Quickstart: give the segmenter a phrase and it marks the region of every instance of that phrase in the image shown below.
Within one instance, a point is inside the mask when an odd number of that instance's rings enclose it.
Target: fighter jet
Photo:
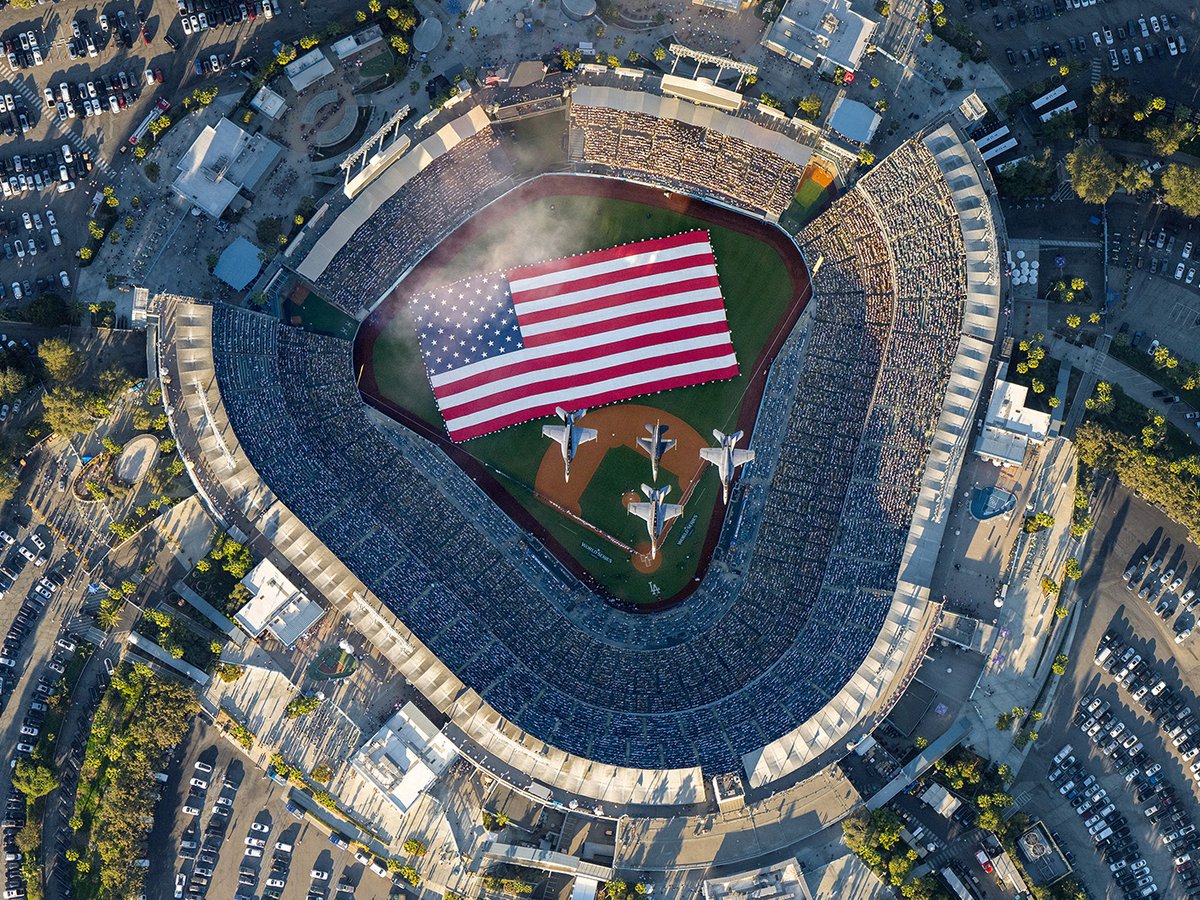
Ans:
[[[670,484],[656,490],[643,483],[640,488],[650,502],[633,502],[628,505],[628,512],[646,520],[651,546],[651,559],[655,558],[659,542],[668,521],[681,515],[683,510],[681,505],[664,503],[664,501],[671,489]]]
[[[564,472],[565,481],[569,481],[571,464],[580,445],[596,439],[598,434],[595,429],[579,427],[576,423],[584,417],[588,410],[584,409],[568,412],[561,407],[556,407],[556,414],[565,424],[560,426],[543,425],[543,435],[552,439],[560,444],[565,467]]]
[[[754,460],[755,451],[735,449],[738,442],[743,436],[743,432],[739,431],[727,436],[718,430],[714,430],[713,434],[718,443],[716,447],[700,449],[700,457],[716,466],[723,486],[723,502],[728,504],[729,489],[737,468]]]
[[[677,441],[673,439],[666,439],[664,436],[669,427],[657,422],[653,425],[647,424],[643,427],[650,433],[650,438],[638,438],[636,442],[638,447],[649,454],[652,470],[652,479],[656,483],[658,474],[659,463],[661,456],[677,445]]]

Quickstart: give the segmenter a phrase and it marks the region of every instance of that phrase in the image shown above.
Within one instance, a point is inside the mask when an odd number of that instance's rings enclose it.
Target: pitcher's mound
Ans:
[[[661,549],[658,555],[652,559],[650,543],[646,541],[638,544],[631,559],[634,569],[641,574],[652,574],[660,568],[663,559]]]

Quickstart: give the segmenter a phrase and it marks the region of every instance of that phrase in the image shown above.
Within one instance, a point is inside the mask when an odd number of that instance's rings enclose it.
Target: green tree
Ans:
[[[1080,563],[1078,559],[1074,557],[1069,557],[1065,564],[1064,573],[1066,577],[1073,580],[1077,580],[1082,577],[1082,572]]]
[[[89,408],[90,396],[75,386],[67,384],[54,386],[43,398],[44,414],[48,427],[55,433],[66,436],[89,431],[94,423]]]
[[[870,150],[866,148],[862,148],[859,153],[858,158],[859,162],[864,166],[868,166],[872,165],[875,159],[874,153]]]
[[[402,55],[408,54],[409,50],[409,45],[405,39],[399,34],[392,34],[389,39],[389,43],[394,51]]]
[[[83,368],[83,360],[79,353],[62,337],[44,339],[38,346],[38,356],[51,378],[59,383],[69,383],[76,380]]]
[[[160,168],[158,164],[154,162],[148,162],[144,168],[144,172],[148,180],[152,183],[157,183],[160,176]]]
[[[1181,146],[1195,135],[1197,129],[1189,120],[1177,118],[1166,122],[1159,122],[1149,126],[1145,132],[1145,137],[1152,145],[1157,155],[1164,157],[1169,157],[1178,151]]]
[[[823,110],[823,104],[821,98],[814,94],[797,99],[797,105],[798,113],[801,117],[811,121],[815,121],[821,117]]]
[[[1072,313],[1067,316],[1066,321],[1067,326],[1073,329],[1078,327],[1081,323],[1081,317],[1077,314]]]
[[[319,43],[319,36],[314,34],[301,37],[299,41],[300,47],[305,50],[310,50],[316,47]]]
[[[1125,166],[1120,177],[1120,186],[1129,193],[1137,193],[1151,189],[1154,183],[1152,177],[1139,165],[1131,163]]]
[[[1200,168],[1176,164],[1171,164],[1164,169],[1162,175],[1162,186],[1165,203],[1190,217],[1200,217]]]
[[[24,391],[28,385],[28,381],[24,373],[18,369],[11,367],[0,368],[0,400],[8,400]]]
[[[1066,670],[1066,666],[1069,661],[1069,657],[1065,654],[1059,654],[1056,657],[1052,666],[1052,672],[1056,675],[1062,676]],[[1036,740],[1035,733],[1030,738]]]
[[[1098,144],[1089,144],[1079,143],[1075,149],[1066,155],[1066,167],[1074,192],[1085,202],[1096,204],[1103,204],[1111,197],[1117,186],[1122,170],[1114,157]]]
[[[12,785],[29,799],[34,800],[45,796],[58,787],[58,780],[53,771],[43,763],[25,759],[19,759],[13,771]]]
[[[1043,576],[1040,583],[1041,588],[1044,594],[1049,595],[1059,592],[1059,585],[1049,576]]]
[[[661,47],[655,47],[652,54],[653,58],[656,62],[660,62],[664,60],[666,55],[666,51]]]
[[[283,225],[282,221],[279,217],[271,216],[265,216],[256,223],[255,230],[256,237],[259,243],[265,245],[270,245],[275,244],[281,234]]]
[[[414,838],[409,838],[404,842],[403,847],[404,852],[410,855],[421,856],[425,856],[428,851],[427,845],[421,841]]]

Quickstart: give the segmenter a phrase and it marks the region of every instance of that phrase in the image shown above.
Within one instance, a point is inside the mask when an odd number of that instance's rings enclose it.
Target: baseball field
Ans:
[[[355,365],[366,400],[438,442],[467,470],[491,477],[478,479],[525,527],[529,527],[579,575],[627,603],[660,605],[687,593],[705,567],[720,524],[720,490],[716,472],[700,464],[697,449],[710,441],[713,428],[726,432],[744,429],[748,438],[767,366],[809,294],[808,274],[793,247],[774,229],[717,207],[624,182],[569,176],[549,176],[524,185],[483,211],[438,246],[364,322],[355,341]],[[590,412],[582,424],[599,430],[599,440],[580,447],[569,483],[564,480],[559,446],[541,435],[542,419],[455,445],[448,440],[420,359],[415,332],[405,308],[409,297],[464,277],[696,228],[706,228],[710,234],[741,374],[736,379],[666,392]],[[665,422],[679,445],[662,458],[657,486],[672,485],[668,502],[685,503],[684,514],[672,523],[652,561],[644,521],[625,512],[625,503],[641,498],[640,485],[652,483],[649,459],[634,443],[655,420]]]

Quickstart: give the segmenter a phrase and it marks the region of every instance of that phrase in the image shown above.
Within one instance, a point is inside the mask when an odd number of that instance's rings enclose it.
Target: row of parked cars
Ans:
[[[10,66],[16,70],[42,65],[45,61],[41,43],[33,30],[25,30],[23,25],[21,30],[15,33],[11,33],[3,38],[3,46]],[[49,54],[48,45],[44,53]]]
[[[1131,647],[1119,640],[1110,630],[1102,638],[1096,653],[1097,664],[1112,674],[1119,686],[1130,692],[1132,700],[1141,706],[1156,723],[1166,739],[1179,751],[1184,763],[1190,763],[1190,771],[1194,778],[1200,780],[1200,738],[1200,717],[1191,708],[1187,698],[1166,685],[1166,681]]]
[[[1151,900],[1158,897],[1158,889],[1145,858],[1140,857],[1139,848],[1131,834],[1131,828],[1125,817],[1117,811],[1115,802],[1098,783],[1095,775],[1088,772],[1072,752],[1073,747],[1069,744],[1061,749],[1052,762],[1047,779],[1058,786],[1059,793],[1070,802],[1111,870],[1125,898]],[[1092,698],[1083,698],[1090,703]]]
[[[184,33],[188,35],[201,33],[218,24],[229,26],[254,19],[261,13],[266,20],[281,12],[279,0],[244,0],[238,3],[229,3],[218,0],[177,0],[180,20]]]
[[[1143,554],[1140,560],[1125,570],[1122,576],[1128,590],[1137,592],[1137,597],[1153,607],[1157,615],[1165,620],[1177,611],[1181,614],[1174,621],[1175,643],[1181,643],[1193,632],[1194,616],[1185,618],[1184,614],[1200,606],[1200,599],[1195,588],[1184,589],[1186,582],[1181,563],[1178,568],[1167,565],[1161,556],[1151,561],[1149,554]]]
[[[140,97],[139,82],[122,70],[107,76],[97,75],[94,80],[73,84],[61,82],[56,93],[49,85],[43,91],[47,106],[56,109],[59,123],[64,123],[73,118],[89,118],[99,116],[106,112],[118,114],[137,101]]]
[[[16,154],[9,158],[0,158],[0,188],[6,198],[23,194],[31,190],[39,191],[54,189],[61,193],[73,190],[77,180],[85,179],[93,166],[89,152],[72,153],[68,145],[64,145],[59,151],[52,150],[36,154]]]

